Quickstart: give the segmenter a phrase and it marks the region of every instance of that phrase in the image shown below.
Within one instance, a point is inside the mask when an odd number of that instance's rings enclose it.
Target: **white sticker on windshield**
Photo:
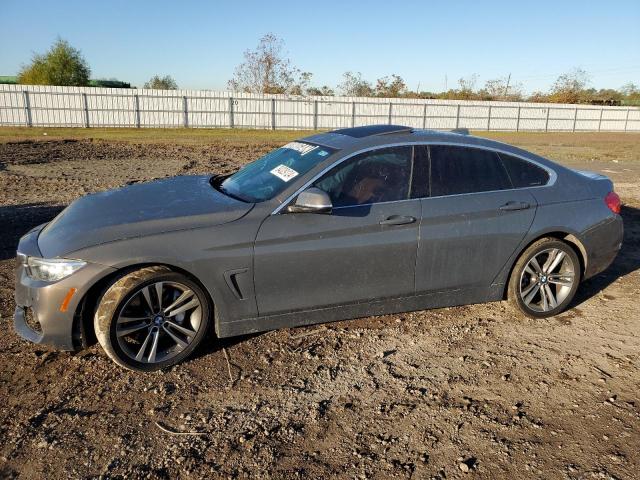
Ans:
[[[270,173],[279,178],[285,182],[288,182],[299,174],[298,172],[287,166],[282,164],[277,167],[271,170]]]
[[[314,145],[307,144],[299,142],[292,142],[283,146],[282,148],[292,149],[298,152],[302,155],[304,155],[318,148],[318,146]]]

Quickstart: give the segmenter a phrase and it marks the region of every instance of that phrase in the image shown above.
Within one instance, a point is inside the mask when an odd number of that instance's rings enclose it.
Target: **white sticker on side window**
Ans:
[[[299,174],[298,172],[287,166],[281,164],[275,168],[270,171],[270,173],[279,178],[285,182],[288,182]]]

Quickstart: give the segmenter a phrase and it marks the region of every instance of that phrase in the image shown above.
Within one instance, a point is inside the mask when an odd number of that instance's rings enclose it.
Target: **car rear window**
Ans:
[[[438,145],[430,146],[431,174],[430,178],[431,186],[431,196],[441,196],[508,189],[512,187],[509,177],[497,154],[491,151],[475,148]]]
[[[506,154],[500,153],[499,156],[509,175],[511,182],[515,188],[523,188],[527,187],[545,185],[549,179],[549,175],[543,168],[526,161]]]

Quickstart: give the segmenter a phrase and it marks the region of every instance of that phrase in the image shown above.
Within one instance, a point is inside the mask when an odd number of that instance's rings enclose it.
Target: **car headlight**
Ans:
[[[67,277],[86,265],[87,263],[79,260],[61,259],[45,259],[34,257],[28,257],[27,262],[27,273],[32,279],[49,282],[58,281]]]

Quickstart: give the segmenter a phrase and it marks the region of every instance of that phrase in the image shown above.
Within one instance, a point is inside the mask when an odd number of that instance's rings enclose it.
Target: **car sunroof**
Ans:
[[[334,130],[332,133],[350,136],[356,138],[362,138],[370,136],[404,132],[409,132],[413,129],[411,127],[396,125],[389,125],[385,124],[383,125],[376,125],[357,127]]]

